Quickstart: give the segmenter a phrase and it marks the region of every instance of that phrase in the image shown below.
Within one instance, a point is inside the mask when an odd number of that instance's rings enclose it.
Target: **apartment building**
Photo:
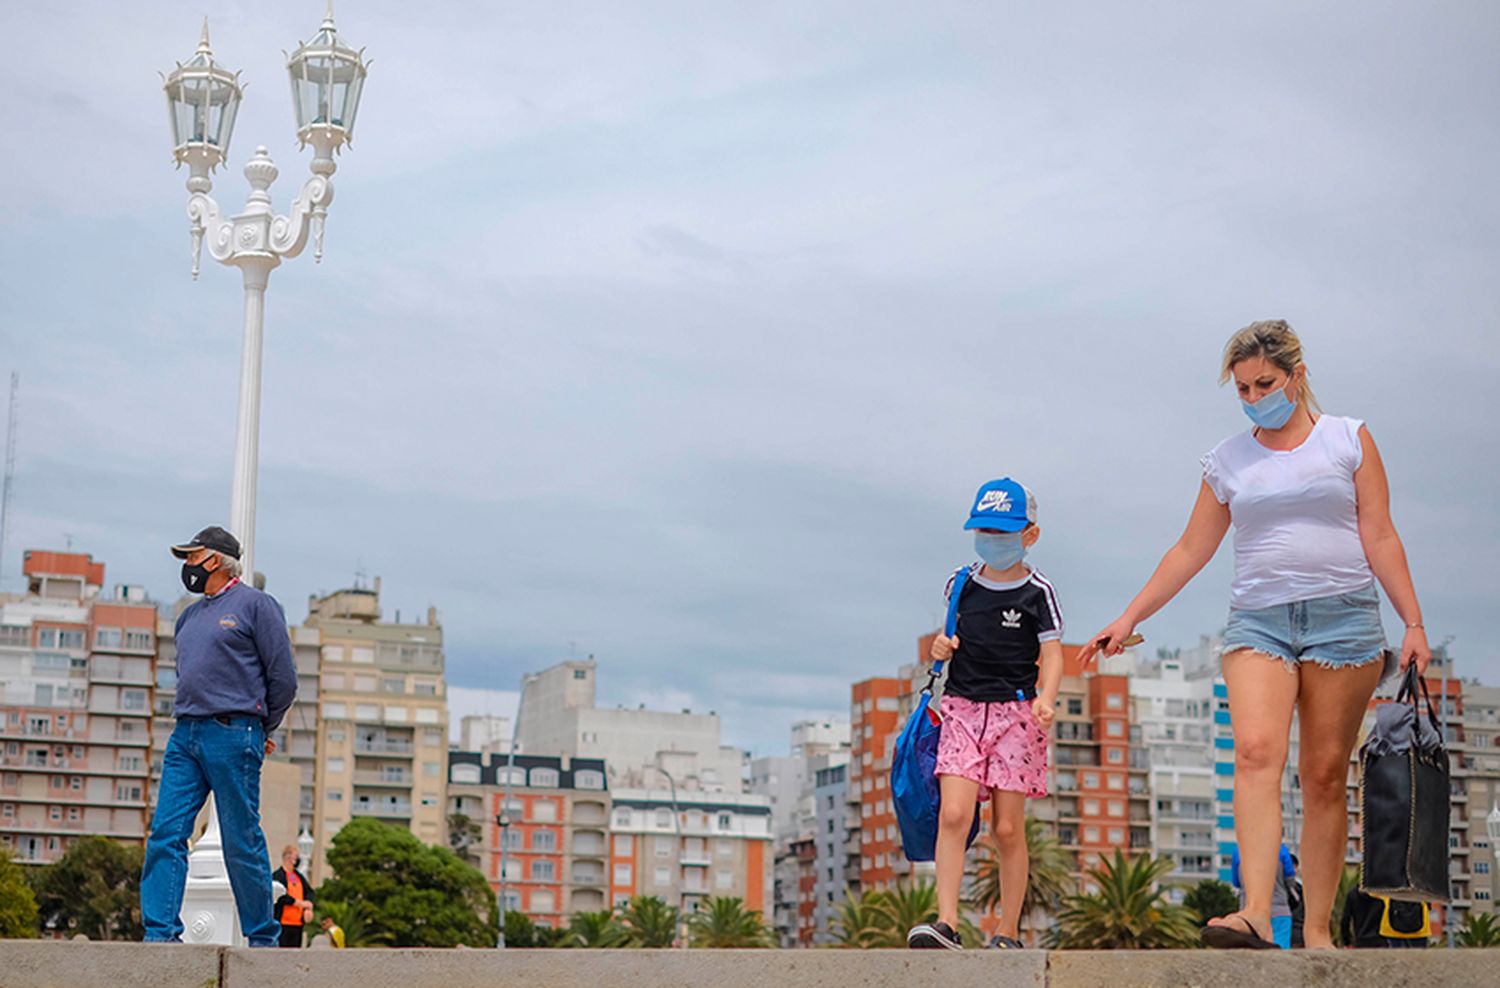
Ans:
[[[851,839],[857,836],[860,852],[859,882],[850,884],[853,895],[865,889],[884,889],[892,887],[898,876],[908,874],[910,869],[901,849],[900,836],[892,803],[889,783],[893,746],[902,726],[902,699],[910,691],[907,679],[892,677],[875,677],[853,684],[851,691],[851,755],[848,771],[848,799],[858,805],[858,826],[848,830]]]
[[[610,857],[608,838],[611,799],[607,784],[607,767],[602,759],[517,754],[512,760],[506,753],[462,750],[449,752],[447,809],[450,816],[459,814],[478,824],[482,838],[468,848],[468,855],[502,897],[505,910],[525,913],[538,925],[556,929],[566,926],[573,913],[609,909],[607,864]]]
[[[322,873],[331,837],[353,817],[370,817],[406,827],[424,843],[441,843],[446,833],[444,792],[447,772],[447,716],[444,679],[443,632],[433,608],[420,624],[382,621],[378,577],[372,588],[356,587],[309,599],[309,612],[297,639],[310,648],[315,631],[320,657],[315,751],[313,816],[318,873]],[[293,732],[305,729],[293,718]]]
[[[24,862],[55,862],[80,835],[98,834],[132,842],[144,841],[147,823],[156,611],[139,588],[120,586],[109,599],[102,596],[105,567],[87,554],[33,550],[24,553],[23,571],[28,590],[0,598],[0,849]]]
[[[858,805],[849,800],[849,766],[847,752],[842,760],[823,755],[823,764],[813,764],[814,825],[811,834],[814,845],[813,906],[812,910],[813,944],[832,943],[831,923],[848,889],[860,886],[860,821]]]
[[[690,914],[708,896],[739,897],[747,908],[771,916],[772,854],[771,810],[768,797],[757,794],[678,789],[612,788],[610,879],[610,905],[623,905],[632,895],[654,895]]]

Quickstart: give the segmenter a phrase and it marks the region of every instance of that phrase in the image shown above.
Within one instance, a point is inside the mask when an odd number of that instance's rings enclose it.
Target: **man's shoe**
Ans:
[[[932,923],[925,923],[917,925],[910,930],[907,937],[907,947],[914,949],[938,949],[961,950],[962,946],[959,934],[946,923],[940,921]]]
[[[1026,949],[1024,944],[1017,939],[996,934],[987,945],[988,949]]]

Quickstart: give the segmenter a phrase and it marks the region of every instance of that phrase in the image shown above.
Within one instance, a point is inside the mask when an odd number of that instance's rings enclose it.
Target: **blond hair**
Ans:
[[[1321,408],[1312,390],[1302,352],[1302,345],[1298,336],[1285,320],[1268,320],[1254,322],[1233,334],[1225,345],[1219,384],[1227,382],[1231,377],[1234,366],[1246,359],[1261,357],[1290,376],[1300,366],[1303,370],[1300,397],[1311,411],[1321,412]]]

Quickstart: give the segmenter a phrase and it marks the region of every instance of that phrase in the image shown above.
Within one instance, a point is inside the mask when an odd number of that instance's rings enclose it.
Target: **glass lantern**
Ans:
[[[167,96],[174,143],[174,154],[179,164],[197,155],[207,159],[210,167],[217,165],[227,155],[237,110],[243,95],[237,72],[230,72],[215,62],[209,43],[208,29],[206,20],[198,50],[188,62],[180,64],[166,77],[164,87]]]
[[[309,40],[300,44],[287,60],[299,141],[303,144],[314,143],[314,133],[334,147],[351,140],[363,82],[367,71],[362,49],[355,50],[339,38],[333,20],[330,9],[317,33]]]

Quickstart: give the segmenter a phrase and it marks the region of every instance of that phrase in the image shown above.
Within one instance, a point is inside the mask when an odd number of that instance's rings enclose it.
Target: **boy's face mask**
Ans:
[[[975,549],[978,556],[993,569],[1000,570],[1009,569],[1022,561],[1026,554],[1027,550],[1023,543],[1023,532],[1007,533],[980,530],[975,532]]]

